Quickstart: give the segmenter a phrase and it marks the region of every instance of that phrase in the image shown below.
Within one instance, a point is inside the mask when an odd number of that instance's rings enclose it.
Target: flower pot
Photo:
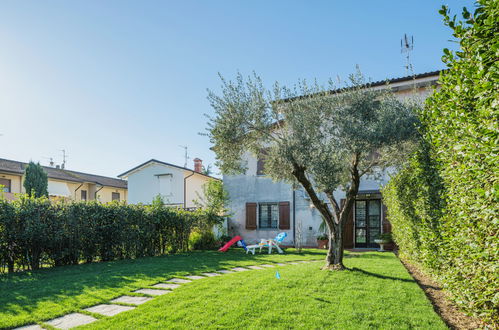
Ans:
[[[317,240],[318,248],[321,249],[327,249],[328,247],[328,242],[330,242],[326,239],[327,240]]]
[[[388,241],[380,239],[375,239],[374,241],[375,243],[380,245],[380,249],[377,251],[381,252],[385,252],[386,250],[384,249],[384,245],[389,243]]]

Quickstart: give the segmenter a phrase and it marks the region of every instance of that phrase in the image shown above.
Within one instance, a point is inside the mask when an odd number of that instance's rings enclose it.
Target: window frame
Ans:
[[[111,199],[113,201],[121,201],[121,197],[119,192],[112,192]],[[116,200],[115,197],[117,194],[118,198]]]
[[[89,200],[88,199],[88,195],[87,190],[81,190],[80,196],[80,200],[85,201]]]
[[[279,202],[260,202],[258,203],[257,212],[257,227],[258,229],[267,230],[274,230],[279,229],[279,222],[280,218],[279,209]],[[261,219],[262,213],[262,207],[263,207],[266,206],[268,207],[267,211],[268,215],[267,223],[268,221],[268,226],[262,227],[261,223],[262,223]],[[275,227],[272,226],[272,207],[274,207],[276,216]]]
[[[0,181],[8,182],[8,185],[6,185],[1,182],[0,183],[3,187],[2,190],[2,192],[11,193],[12,191],[12,180],[10,179],[4,178],[0,178]]]

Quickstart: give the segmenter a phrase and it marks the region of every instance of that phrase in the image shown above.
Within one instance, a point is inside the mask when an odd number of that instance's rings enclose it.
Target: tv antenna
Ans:
[[[187,168],[187,163],[189,158],[188,155],[188,148],[189,147],[180,145],[178,146],[184,149],[184,167]]]
[[[404,36],[401,40],[401,52],[402,54],[406,53],[406,65],[404,66],[406,69],[407,75],[413,74],[413,66],[411,62],[411,52],[413,51],[414,45],[414,40],[413,36],[407,36],[407,34],[404,34]]]
[[[48,159],[50,162],[49,161],[50,167],[54,167],[55,165],[55,161],[54,163],[53,157],[43,157],[44,159]]]
[[[61,169],[65,169],[66,164],[66,160],[68,157],[67,153],[66,155],[66,151],[65,149],[63,149],[59,151],[63,151],[62,152],[63,161],[61,165]]]

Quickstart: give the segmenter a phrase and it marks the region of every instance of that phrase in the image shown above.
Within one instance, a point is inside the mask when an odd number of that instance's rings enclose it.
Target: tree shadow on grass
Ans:
[[[413,279],[407,279],[389,276],[375,273],[371,272],[355,267],[351,268],[346,268],[349,270],[354,272],[358,272],[366,275],[376,277],[376,278],[392,280],[410,283],[418,283]],[[436,290],[440,290],[439,288],[435,287],[428,286],[428,287]]]

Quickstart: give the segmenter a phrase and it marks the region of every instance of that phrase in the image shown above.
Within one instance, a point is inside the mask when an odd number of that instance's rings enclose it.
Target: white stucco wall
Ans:
[[[155,163],[151,163],[129,174],[127,178],[128,182],[128,202],[133,204],[137,203],[150,204],[153,200],[160,192],[160,180],[158,175],[162,175],[171,174],[171,191],[169,194],[162,196],[165,203],[170,204],[183,204],[183,186],[184,170],[177,168]]]

